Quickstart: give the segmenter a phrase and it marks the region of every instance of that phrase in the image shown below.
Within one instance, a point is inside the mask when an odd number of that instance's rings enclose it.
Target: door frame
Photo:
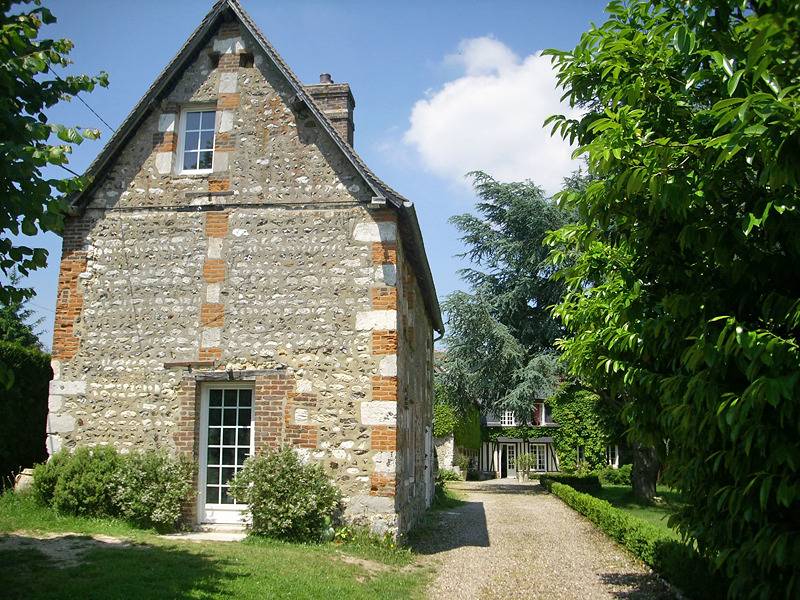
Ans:
[[[512,467],[509,466],[509,448],[513,454],[513,458],[514,462],[518,456],[518,448],[516,442],[502,442],[504,462],[503,466],[506,472],[506,477],[517,477],[517,471],[516,466]]]
[[[199,465],[196,506],[197,510],[197,523],[202,524],[244,524],[243,513],[247,512],[247,505],[238,504],[234,505],[209,505],[213,508],[207,509],[205,500],[206,492],[208,441],[209,395],[210,389],[249,389],[253,391],[252,395],[250,431],[250,456],[254,455],[255,425],[255,385],[251,382],[202,382],[201,387],[199,446]]]

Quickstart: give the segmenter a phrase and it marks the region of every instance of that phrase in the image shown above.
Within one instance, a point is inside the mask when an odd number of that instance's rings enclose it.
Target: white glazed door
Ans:
[[[506,457],[507,477],[511,478],[516,476],[516,444],[506,444]]]
[[[204,523],[223,524],[242,524],[246,506],[236,502],[228,493],[228,483],[242,467],[246,458],[253,454],[253,388],[248,386],[212,384],[203,388],[202,396],[200,465],[198,498],[200,521]]]

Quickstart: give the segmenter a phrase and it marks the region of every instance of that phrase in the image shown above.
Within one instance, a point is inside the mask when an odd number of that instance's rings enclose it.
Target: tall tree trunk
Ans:
[[[646,502],[652,502],[656,494],[656,483],[660,465],[655,447],[654,448],[635,443],[632,448],[633,452],[633,463],[631,477],[633,491],[635,499]]]

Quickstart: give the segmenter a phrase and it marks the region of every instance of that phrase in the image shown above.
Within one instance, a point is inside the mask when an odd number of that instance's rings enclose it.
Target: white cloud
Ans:
[[[410,119],[410,126],[404,135],[404,141],[414,147],[426,168],[443,178],[463,183],[465,173],[474,170],[482,170],[502,181],[519,181],[530,179],[552,194],[559,189],[563,178],[578,166],[570,157],[571,147],[558,136],[550,137],[550,129],[542,126],[545,119],[552,114],[578,114],[560,101],[561,90],[556,88],[556,78],[549,58],[536,53],[521,59],[500,41],[489,37],[481,37],[461,41],[458,54],[447,56],[445,62],[459,67],[464,73],[414,104]]]

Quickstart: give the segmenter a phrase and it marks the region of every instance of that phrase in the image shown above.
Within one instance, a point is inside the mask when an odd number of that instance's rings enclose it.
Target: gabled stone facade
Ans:
[[[160,447],[201,460],[201,395],[204,386],[224,381],[252,388],[255,451],[290,443],[306,459],[320,462],[345,494],[348,519],[368,523],[377,531],[406,531],[428,505],[432,492],[432,331],[442,326],[415,218],[407,205],[375,194],[387,190],[362,164],[344,138],[353,125],[332,124],[301,89],[234,0],[220,1],[95,163],[95,183],[74,203],[75,212],[66,225],[58,293],[48,434],[49,450],[107,443],[124,452]],[[211,173],[189,175],[179,172],[180,113],[195,106],[215,110],[214,160]],[[200,503],[188,509],[190,518],[199,519]]]

